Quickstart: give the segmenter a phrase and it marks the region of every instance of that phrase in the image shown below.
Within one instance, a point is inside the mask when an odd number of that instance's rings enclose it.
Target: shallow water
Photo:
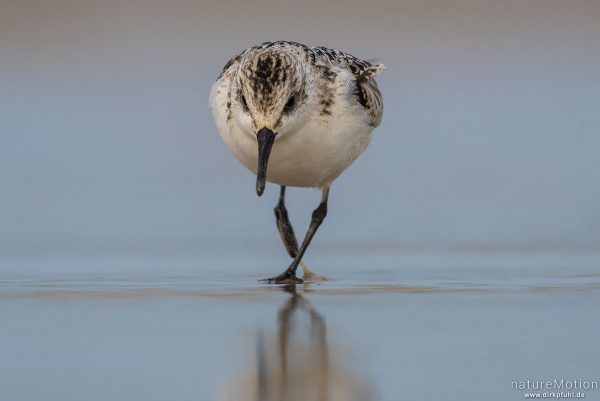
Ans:
[[[229,253],[217,248],[189,256],[136,254],[109,257],[48,255],[1,260],[0,265],[0,400],[213,400],[274,399],[287,391],[285,400],[340,399],[400,400],[404,399],[521,400],[524,392],[511,389],[511,382],[532,379],[600,379],[600,252],[542,250],[511,252],[503,250],[412,250],[383,247],[368,249],[342,247],[317,250],[308,263],[311,268],[328,277],[328,281],[296,287],[295,295],[284,288],[259,284],[258,279],[278,272],[287,263],[280,253],[264,249]],[[586,392],[586,399],[600,399],[600,390]]]

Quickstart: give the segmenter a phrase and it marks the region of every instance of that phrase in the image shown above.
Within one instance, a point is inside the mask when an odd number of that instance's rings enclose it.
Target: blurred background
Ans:
[[[384,97],[385,115],[367,151],[333,184],[327,218],[306,255],[308,266],[333,280],[297,288],[326,325],[331,352],[340,349],[382,396],[378,400],[418,399],[507,400],[524,398],[509,386],[513,380],[594,378],[600,356],[598,344],[600,285],[600,0],[255,1],[129,0],[0,0],[0,400],[209,400],[218,388],[242,390],[229,384],[237,372],[258,378],[245,362],[253,360],[262,334],[276,333],[290,295],[256,280],[279,273],[290,262],[277,233],[273,211],[279,188],[269,184],[262,198],[255,196],[255,179],[223,145],[208,109],[209,90],[226,62],[241,50],[264,41],[286,39],[345,50],[361,58],[381,60],[388,67],[377,79]],[[320,195],[317,191],[290,188],[287,207],[298,236],[303,235]],[[599,399],[599,391],[587,393],[585,399]]]
[[[342,49],[362,58],[381,60],[388,68],[377,78],[385,100],[384,118],[367,151],[333,184],[329,216],[319,233],[314,248],[351,244],[420,247],[471,247],[521,249],[590,249],[600,244],[600,52],[600,2],[551,0],[465,1],[316,1],[288,2],[112,0],[103,1],[25,0],[0,2],[0,254],[7,257],[54,253],[199,252],[208,247],[233,250],[242,245],[280,244],[272,213],[278,188],[271,184],[262,198],[255,196],[253,176],[240,165],[221,142],[207,107],[210,88],[226,61],[243,49],[263,41],[284,39]],[[297,233],[303,233],[320,196],[315,190],[290,190],[288,204]]]

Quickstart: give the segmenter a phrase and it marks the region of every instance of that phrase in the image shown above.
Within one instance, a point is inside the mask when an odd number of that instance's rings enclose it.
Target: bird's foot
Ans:
[[[317,283],[328,280],[328,279],[324,276],[319,275],[313,272],[305,265],[303,261],[302,262],[301,260],[300,265],[303,271],[303,279],[305,283]]]
[[[295,272],[287,270],[279,275],[274,277],[262,280],[260,281],[269,284],[303,284],[303,279],[296,277]]]

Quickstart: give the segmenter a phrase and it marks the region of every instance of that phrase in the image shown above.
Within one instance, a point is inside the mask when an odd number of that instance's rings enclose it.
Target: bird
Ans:
[[[280,186],[278,202],[274,209],[278,231],[292,262],[283,273],[262,281],[267,283],[286,284],[304,282],[295,274],[299,265],[304,269],[304,277],[311,273],[301,261],[317,230],[325,218],[331,184],[368,146],[374,129],[381,123],[383,112],[382,96],[374,77],[386,67],[382,64],[363,60],[348,53],[321,46],[311,46],[291,41],[270,41],[248,48],[230,59],[225,65],[210,92],[209,107],[222,140],[239,161],[256,176],[256,192],[259,197],[263,194],[267,181]],[[310,225],[299,247],[285,204],[287,186],[319,189],[321,193],[320,203],[312,213]]]

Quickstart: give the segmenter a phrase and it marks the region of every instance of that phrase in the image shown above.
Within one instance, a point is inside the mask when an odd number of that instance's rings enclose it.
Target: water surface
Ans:
[[[287,399],[317,399],[325,388],[331,399],[351,399],[396,400],[409,399],[520,400],[524,394],[510,388],[513,380],[569,378],[598,379],[600,350],[600,314],[600,255],[594,252],[414,251],[381,248],[375,250],[339,248],[321,252],[309,266],[328,277],[328,281],[296,287],[295,295],[281,287],[262,285],[257,281],[283,268],[286,261],[276,252],[225,253],[217,250],[191,255],[118,255],[113,257],[48,255],[3,260],[0,265],[0,400],[166,400],[257,399],[261,386],[264,401],[287,385]],[[290,375],[287,381],[281,374],[283,357]],[[590,391],[585,399],[600,399],[600,391]]]

